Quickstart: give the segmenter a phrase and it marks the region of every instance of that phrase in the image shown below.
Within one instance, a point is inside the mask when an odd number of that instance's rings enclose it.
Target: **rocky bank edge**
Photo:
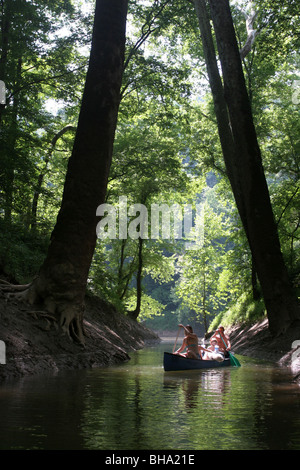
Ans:
[[[6,364],[0,364],[0,383],[5,379],[17,378],[27,375],[50,373],[66,370],[100,367],[104,367],[128,361],[130,357],[128,353],[142,348],[148,343],[160,342],[159,337],[153,332],[142,325],[120,314],[111,306],[95,297],[87,296],[84,323],[86,335],[86,347],[84,348],[76,344],[41,317],[29,313],[28,305],[17,300],[13,301],[0,298],[0,338],[6,345]]]
[[[6,348],[6,364],[0,364],[0,383],[7,379],[17,378],[27,375],[50,373],[66,370],[83,369],[98,367],[106,367],[125,362],[130,359],[129,353],[142,348],[146,345],[160,342],[159,336],[141,324],[130,319],[118,313],[112,306],[93,296],[87,296],[84,323],[86,335],[86,345],[85,349],[75,344],[44,319],[29,313],[28,305],[20,302],[0,298],[0,340],[4,341]],[[268,321],[265,319],[253,325],[237,325],[225,330],[230,337],[235,353],[241,355],[269,361],[284,367],[290,367],[295,380],[300,385],[300,322],[281,336],[277,338],[272,338],[268,329]],[[295,348],[291,348],[295,340],[299,345]]]

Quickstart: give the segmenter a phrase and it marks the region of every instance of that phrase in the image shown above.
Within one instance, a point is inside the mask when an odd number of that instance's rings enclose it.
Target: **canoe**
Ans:
[[[211,368],[220,368],[227,367],[232,365],[231,363],[230,358],[226,358],[223,362],[219,362],[215,360],[202,360],[186,358],[186,357],[175,354],[164,352],[164,361],[163,363],[165,372],[166,371],[193,370]]]

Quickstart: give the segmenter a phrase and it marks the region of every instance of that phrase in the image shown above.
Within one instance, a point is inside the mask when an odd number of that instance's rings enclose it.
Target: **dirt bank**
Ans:
[[[112,306],[106,304],[96,297],[88,296],[86,300],[86,310],[84,324],[86,335],[86,345],[84,349],[60,333],[54,326],[50,326],[46,320],[36,315],[28,313],[28,305],[15,301],[0,299],[0,339],[5,345],[5,364],[0,364],[0,382],[10,378],[16,378],[30,374],[38,374],[63,370],[84,368],[103,367],[129,360],[129,352],[140,349],[146,344],[159,341],[158,336],[142,325],[127,318],[123,315],[118,314]],[[3,357],[3,343],[0,343],[2,350]]]
[[[227,330],[232,343],[232,348],[237,354],[273,362],[279,366],[290,367],[294,376],[294,380],[300,384],[300,322],[295,323],[285,334],[275,338],[271,336],[268,327],[268,321],[265,319],[252,325],[237,325]]]

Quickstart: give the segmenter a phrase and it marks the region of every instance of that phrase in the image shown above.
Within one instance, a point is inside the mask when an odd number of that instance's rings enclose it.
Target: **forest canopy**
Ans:
[[[213,319],[224,322],[253,320],[265,314],[265,303],[244,226],[241,221],[223,156],[214,104],[194,2],[166,0],[144,1],[130,0],[128,6],[125,53],[116,130],[105,198],[99,210],[103,219],[88,275],[87,290],[113,304],[121,312],[158,329],[174,329],[179,322],[190,321],[207,330]],[[61,204],[69,160],[74,144],[91,49],[95,1],[57,0],[14,1],[2,0],[1,5],[1,37],[0,80],[5,86],[5,97],[0,100],[0,273],[17,283],[28,283],[35,277],[46,255]],[[298,296],[300,287],[300,197],[299,112],[300,108],[299,5],[298,0],[237,0],[229,2],[236,36],[241,54],[241,62],[281,249],[289,279]],[[161,229],[154,230],[154,216]]]

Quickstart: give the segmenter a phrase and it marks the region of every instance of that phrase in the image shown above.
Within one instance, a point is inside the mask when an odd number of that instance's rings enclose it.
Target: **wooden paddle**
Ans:
[[[242,366],[241,365],[237,358],[235,358],[235,356],[231,353],[229,352],[231,351],[226,351],[228,352],[231,364],[232,365],[238,367]],[[225,346],[226,349],[227,347],[227,346],[221,334],[222,333],[219,333],[222,340]]]
[[[173,354],[174,354],[177,342],[180,330],[180,327],[179,327],[177,335],[174,346],[173,350]]]

